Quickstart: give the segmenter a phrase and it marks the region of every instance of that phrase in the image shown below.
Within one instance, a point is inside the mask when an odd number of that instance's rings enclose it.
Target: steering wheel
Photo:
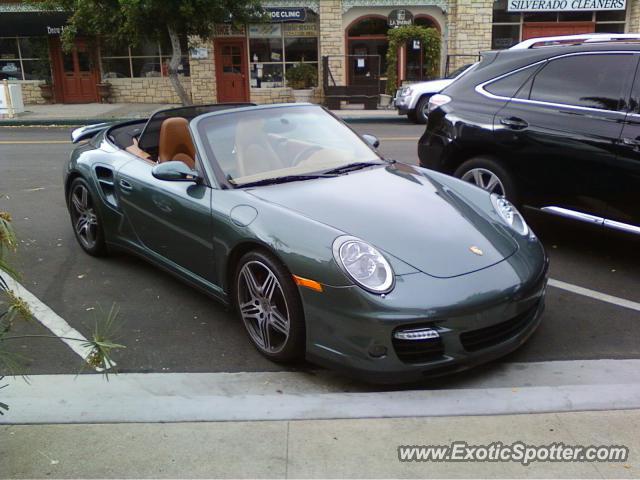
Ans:
[[[292,161],[291,166],[296,166],[302,163],[310,158],[313,153],[323,150],[323,147],[317,146],[310,146],[303,149],[296,155]]]

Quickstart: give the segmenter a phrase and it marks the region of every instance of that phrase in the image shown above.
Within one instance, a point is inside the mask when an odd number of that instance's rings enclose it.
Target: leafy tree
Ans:
[[[119,45],[134,45],[143,40],[156,40],[169,37],[172,47],[172,55],[169,66],[169,77],[175,91],[184,105],[191,104],[177,73],[182,54],[179,38],[183,36],[196,36],[207,38],[213,36],[215,23],[232,22],[237,25],[260,20],[265,17],[259,0],[45,0],[37,3],[47,8],[68,11],[72,13],[67,25],[62,35],[63,43],[68,49],[72,44],[74,37],[79,34],[99,35],[103,41]]]

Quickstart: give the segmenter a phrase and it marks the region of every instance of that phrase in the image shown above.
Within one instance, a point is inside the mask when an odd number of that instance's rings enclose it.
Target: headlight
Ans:
[[[345,236],[341,236],[336,239],[333,244],[333,253],[337,263],[353,281],[366,290],[374,293],[381,294],[386,293],[392,290],[394,283],[394,275],[390,265],[381,253],[375,248],[369,244],[355,237]]]
[[[496,194],[491,194],[491,200],[494,208],[499,215],[506,224],[518,233],[524,236],[528,235],[530,232],[529,228],[523,217],[517,209],[505,198]]]
[[[412,94],[412,89],[409,87],[402,87],[399,92],[399,96],[408,96]]]

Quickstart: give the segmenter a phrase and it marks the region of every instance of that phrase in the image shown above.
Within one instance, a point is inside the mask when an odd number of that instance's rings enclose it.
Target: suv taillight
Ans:
[[[436,94],[429,98],[428,107],[428,113],[431,113],[435,109],[448,103],[452,100],[449,96],[442,94]]]

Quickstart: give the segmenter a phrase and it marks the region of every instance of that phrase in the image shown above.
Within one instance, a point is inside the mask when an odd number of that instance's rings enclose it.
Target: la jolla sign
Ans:
[[[542,12],[565,11],[582,11],[605,10],[624,10],[626,6],[626,0],[508,0],[507,10],[510,12]]]

